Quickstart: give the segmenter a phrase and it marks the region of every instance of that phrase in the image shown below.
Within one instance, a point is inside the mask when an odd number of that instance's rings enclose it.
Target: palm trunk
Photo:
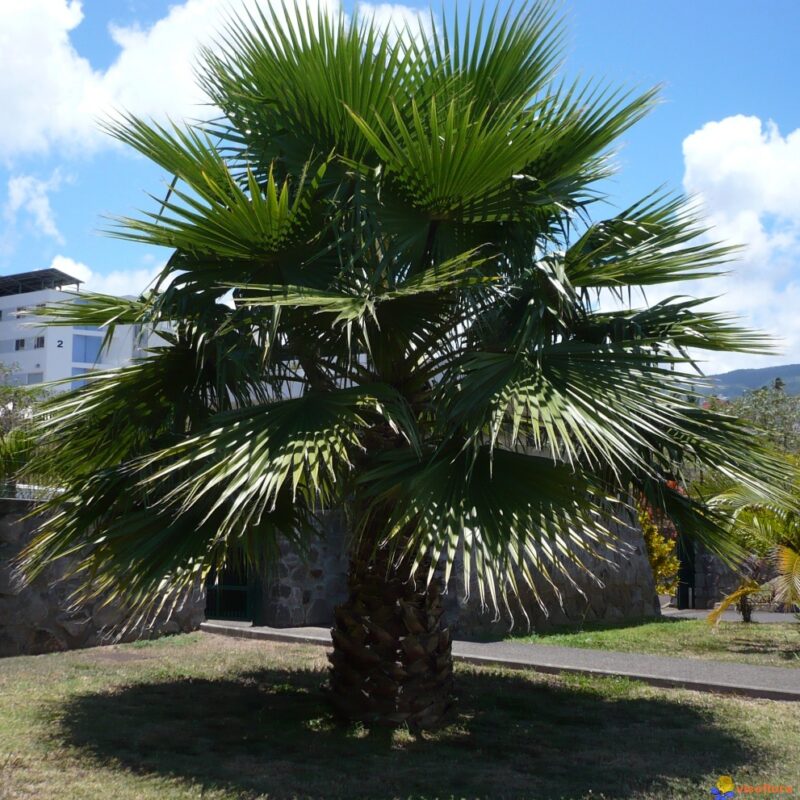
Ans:
[[[748,595],[742,595],[737,602],[738,609],[744,623],[749,623],[752,621],[753,605],[751,597]]]
[[[333,651],[330,655],[330,697],[337,711],[348,719],[394,726],[406,724],[413,729],[430,728],[441,722],[451,705],[452,677],[452,657],[449,630],[442,625],[441,585],[435,581],[425,588],[424,581],[387,569],[388,555],[380,551],[371,558],[357,555],[351,562],[348,600],[336,609],[333,631]]]

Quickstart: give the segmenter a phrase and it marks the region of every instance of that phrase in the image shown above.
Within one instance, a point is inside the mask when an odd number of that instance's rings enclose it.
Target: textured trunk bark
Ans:
[[[742,617],[743,622],[748,623],[752,621],[753,604],[751,599],[748,595],[744,595],[737,601],[738,610]]]
[[[348,600],[336,609],[333,631],[333,651],[330,655],[330,697],[338,712],[349,719],[392,726],[406,724],[413,729],[436,727],[442,721],[451,706],[452,678],[452,657],[449,631],[442,623],[441,587],[435,580],[427,589],[423,582],[387,569],[388,557],[384,551],[370,558],[359,554],[351,561]]]

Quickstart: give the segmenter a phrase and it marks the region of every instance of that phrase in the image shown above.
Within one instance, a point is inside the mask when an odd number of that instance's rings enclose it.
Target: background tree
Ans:
[[[45,392],[41,385],[28,386],[17,383],[14,375],[19,369],[15,366],[0,364],[0,484],[9,496],[16,496],[16,479],[32,456],[35,438],[32,433],[34,410],[43,399]]]
[[[778,377],[771,385],[747,392],[730,402],[714,399],[714,406],[736,415],[751,427],[752,435],[770,443],[784,461],[785,480],[791,485],[789,502],[768,503],[731,477],[714,472],[695,483],[694,491],[712,505],[724,509],[730,518],[731,536],[748,555],[738,563],[741,574],[740,585],[725,597],[708,619],[714,625],[721,620],[723,611],[735,604],[744,621],[751,622],[754,602],[758,596],[769,597],[769,587],[763,584],[774,574],[775,600],[790,607],[800,606],[800,515],[796,512],[800,491],[800,396],[786,394],[784,382]]]
[[[366,19],[265,6],[228,24],[217,50],[203,51],[199,79],[221,117],[206,125],[163,127],[128,116],[108,126],[111,134],[177,177],[166,202],[141,218],[120,220],[113,235],[165,247],[172,251],[154,292],[135,302],[82,294],[84,304],[50,308],[55,324],[162,325],[166,342],[129,367],[88,374],[86,386],[49,403],[38,429],[45,446],[36,467],[56,475],[63,491],[26,558],[29,572],[75,548],[92,545],[81,567],[88,595],[119,594],[145,608],[160,588],[188,586],[237,549],[258,569],[275,559],[279,535],[302,547],[314,535],[313,516],[319,509],[347,507],[353,532],[349,598],[336,612],[330,693],[338,708],[352,718],[423,726],[437,723],[448,706],[452,668],[448,631],[443,627],[437,566],[447,581],[458,551],[483,600],[497,606],[523,582],[534,589],[616,540],[611,523],[626,517],[625,497],[640,496],[712,547],[728,546],[722,515],[672,488],[686,465],[713,467],[772,499],[780,496],[780,465],[730,416],[697,407],[689,349],[764,352],[766,342],[684,297],[610,312],[598,309],[600,294],[627,298],[634,288],[710,276],[732,251],[697,239],[704,230],[682,199],[653,195],[604,219],[598,182],[613,172],[608,148],[654,104],[655,92],[631,95],[556,80],[562,30],[548,2],[395,30]]]
[[[739,483],[734,483],[710,498],[709,505],[723,509],[730,521],[731,538],[739,543],[743,551],[749,555],[740,561],[741,582],[734,591],[724,597],[708,618],[711,624],[717,624],[728,607],[735,605],[745,622],[751,622],[754,603],[760,596],[768,601],[772,599],[790,608],[800,608],[800,516],[796,501],[800,494],[800,462],[797,457],[786,454],[785,463],[786,471],[794,480],[789,499],[781,502],[767,502]]]
[[[730,402],[729,411],[758,427],[781,451],[795,455],[800,455],[800,395],[786,394],[784,382],[778,377],[772,385],[757,390],[745,392],[742,396]]]

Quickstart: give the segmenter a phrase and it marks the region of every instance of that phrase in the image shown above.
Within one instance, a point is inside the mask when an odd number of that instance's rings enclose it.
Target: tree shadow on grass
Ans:
[[[790,642],[759,641],[742,637],[735,637],[727,640],[725,649],[731,653],[773,656],[788,662],[800,661],[800,640],[797,645]]]
[[[86,694],[72,699],[58,710],[60,725],[54,736],[86,757],[144,774],[176,777],[206,789],[226,789],[239,798],[266,796],[273,800],[302,797],[341,798],[579,798],[590,794],[622,798],[641,792],[658,794],[666,782],[693,789],[701,775],[734,773],[737,767],[759,761],[744,737],[719,727],[708,711],[670,700],[637,697],[628,682],[609,679],[590,682],[573,680],[559,686],[530,680],[523,675],[463,671],[458,675],[458,709],[448,727],[421,736],[338,724],[331,715],[321,688],[322,672],[310,670],[265,670],[235,676],[229,680],[194,680],[136,684],[111,693]]]

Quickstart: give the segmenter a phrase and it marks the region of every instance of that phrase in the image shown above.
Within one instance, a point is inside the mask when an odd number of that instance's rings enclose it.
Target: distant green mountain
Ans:
[[[748,390],[755,390],[772,384],[776,378],[780,377],[784,383],[787,394],[800,394],[800,363],[755,369],[740,369],[717,375],[709,376],[715,383],[714,393],[729,399],[736,398]]]

